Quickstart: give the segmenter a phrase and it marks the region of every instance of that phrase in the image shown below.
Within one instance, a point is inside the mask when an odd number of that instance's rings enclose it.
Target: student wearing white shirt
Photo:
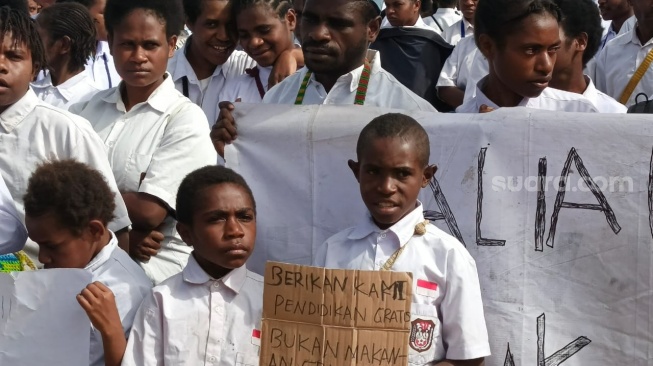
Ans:
[[[552,78],[549,85],[554,88],[583,95],[592,102],[599,112],[608,113],[626,113],[627,108],[609,96],[597,90],[588,76],[584,75],[584,67],[594,56],[599,49],[602,33],[601,21],[598,9],[591,0],[554,0],[562,12],[562,20],[559,24],[560,32],[561,46],[557,53]]]
[[[118,191],[102,142],[86,120],[40,101],[29,87],[30,82],[36,74],[46,63],[43,47],[34,23],[26,14],[2,6],[0,10],[0,24],[10,25],[10,32],[0,35],[0,39],[3,43],[0,49],[0,83],[4,85],[4,91],[0,99],[0,132],[3,142],[0,146],[0,171],[14,200],[21,219],[24,220],[23,196],[27,187],[27,181],[37,165],[47,160],[58,159],[73,159],[86,163],[102,172],[115,194],[116,208],[113,221],[108,225],[118,236],[121,247],[127,248],[128,241],[127,230],[130,222],[125,204]],[[36,249],[29,242],[26,250]]]
[[[488,60],[489,74],[476,84],[476,95],[455,110],[459,113],[472,113],[487,112],[502,107],[524,106],[533,108],[580,112],[596,112],[594,105],[581,95],[562,91],[548,87],[552,74],[557,52],[561,45],[558,21],[562,18],[559,9],[551,0],[481,0],[476,11],[476,32],[474,36],[479,49]]]
[[[183,25],[181,5],[178,1],[139,0],[108,0],[105,16],[116,67],[123,80],[118,87],[97,93],[90,101],[74,105],[70,110],[92,120],[93,127],[107,147],[109,159],[119,187],[132,219],[129,250],[132,257],[138,261],[155,284],[181,271],[186,263],[191,249],[182,242],[175,228],[174,210],[176,191],[183,176],[194,169],[216,163],[217,156],[211,145],[205,116],[201,109],[176,90],[171,77],[166,71],[167,61],[174,51],[177,33]]]
[[[348,164],[359,184],[362,199],[369,213],[358,225],[344,230],[327,239],[318,249],[312,265],[329,268],[365,270],[386,270],[411,272],[413,279],[411,314],[411,334],[422,333],[425,343],[409,341],[408,365],[482,365],[484,357],[490,356],[490,351],[478,276],[474,260],[459,241],[439,229],[424,218],[422,205],[417,199],[420,190],[428,185],[437,170],[436,165],[429,165],[430,144],[428,134],[417,121],[403,114],[386,114],[374,119],[361,131],[356,148],[357,161],[349,160]]]
[[[446,61],[443,67],[437,83],[437,87],[438,95],[440,99],[454,108],[458,107],[465,101],[472,98],[475,94],[475,87],[478,81],[487,75],[489,69],[487,60],[484,56],[478,49],[474,37],[465,37],[458,42],[452,53]]]
[[[653,57],[653,5],[651,0],[630,0],[637,22],[637,26],[630,31],[617,37],[608,43],[595,58],[596,61],[593,78],[597,88],[628,107],[633,105],[639,92],[647,95],[650,100],[653,96],[653,74],[651,64],[640,73],[641,79],[636,82],[636,72],[646,61],[647,57]],[[630,83],[632,88],[626,88]]]
[[[450,44],[455,46],[461,39],[474,34],[474,19],[479,0],[460,0],[460,10],[462,14],[462,18],[458,21],[447,28],[442,34],[443,39]]]
[[[236,21],[237,32],[240,44],[244,51],[256,61],[256,66],[246,70],[245,75],[241,75],[227,81],[219,98],[220,101],[238,101],[250,103],[260,103],[269,88],[268,79],[274,64],[281,54],[294,49],[293,34],[296,22],[295,15],[289,0],[244,0],[233,3],[232,8],[232,13]],[[219,113],[219,108],[216,104],[216,114]]]
[[[43,10],[36,21],[37,28],[45,48],[48,72],[44,79],[32,83],[32,88],[40,99],[54,106],[66,109],[72,104],[90,99],[99,89],[85,71],[85,62],[94,52],[96,40],[96,29],[87,9],[79,3],[57,3]]]
[[[435,30],[441,36],[448,27],[462,19],[462,13],[455,8],[459,0],[437,0],[438,7],[435,13],[430,16],[424,18],[424,22]]]
[[[603,37],[601,41],[600,49],[604,48],[607,43],[618,35],[625,33],[634,27],[636,20],[633,14],[633,10],[629,0],[598,0],[599,9],[603,20],[611,21],[606,33]]]
[[[386,16],[382,21],[381,28],[400,27],[412,27],[431,31],[434,29],[425,23],[420,14],[421,4],[421,0],[385,0],[384,2],[386,6],[385,11]]]
[[[90,284],[77,295],[77,300],[87,313],[91,322],[90,335],[89,364],[93,366],[118,365],[126,342],[125,337],[129,332],[138,307],[151,288],[151,283],[140,268],[117,244],[116,236],[105,226],[113,216],[114,206],[113,194],[100,172],[73,160],[47,162],[40,166],[30,178],[25,198],[26,224],[30,238],[39,245],[39,259],[47,268],[82,268],[91,272],[94,283]]]
[[[16,252],[20,250],[24,247],[27,237],[27,233],[18,213],[13,199],[2,176],[0,174],[0,255],[3,255]]]
[[[245,264],[255,246],[256,234],[256,205],[251,191],[242,177],[231,170],[220,166],[207,166],[188,175],[180,185],[177,200],[178,227],[185,241],[195,249],[184,270],[153,289],[151,294],[144,300],[137,314],[129,338],[122,366],[175,365],[209,365],[226,366],[259,364],[261,319],[263,295],[263,277],[247,270]]]

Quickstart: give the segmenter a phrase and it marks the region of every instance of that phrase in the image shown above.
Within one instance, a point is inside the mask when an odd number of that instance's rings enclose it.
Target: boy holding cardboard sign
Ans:
[[[413,272],[413,284],[409,365],[480,365],[490,352],[476,265],[462,244],[424,219],[421,203],[417,199],[420,189],[426,187],[438,168],[434,165],[428,165],[430,151],[428,136],[422,126],[410,117],[400,114],[387,114],[374,119],[361,132],[357,145],[358,162],[350,160],[349,165],[359,183],[362,198],[370,213],[368,219],[331,237],[319,248],[313,264],[319,267],[370,270],[388,270]]]

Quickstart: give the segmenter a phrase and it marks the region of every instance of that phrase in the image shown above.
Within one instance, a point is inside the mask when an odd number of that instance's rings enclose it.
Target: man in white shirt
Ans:
[[[477,48],[474,37],[465,37],[458,42],[449,58],[445,62],[437,82],[437,89],[439,98],[453,108],[457,108],[465,101],[472,98],[475,94],[475,87],[477,82],[482,78],[488,74],[488,64],[487,60]]]
[[[370,0],[312,0],[306,3],[302,33],[305,67],[268,91],[263,99],[263,103],[290,104],[353,104],[412,110],[436,111],[432,105],[409,90],[391,75],[382,69],[376,52],[367,50],[369,44],[375,40],[380,28],[380,1],[374,3]],[[225,143],[231,143],[236,135],[236,127],[231,112],[235,106],[229,103],[221,103],[220,116],[211,133],[214,145],[219,154],[223,155]],[[346,24],[346,26],[337,26],[333,24]]]
[[[625,33],[632,29],[636,22],[636,20],[633,15],[633,9],[628,0],[598,0],[599,9],[603,20],[610,21],[610,24],[605,35],[602,37],[600,49],[604,48],[607,43],[618,35]]]
[[[420,15],[421,0],[385,0],[384,2],[386,6],[385,11],[386,16],[382,21],[381,28],[400,27],[412,27],[431,31],[434,29],[426,24]]]
[[[477,4],[479,0],[460,0],[460,10],[462,13],[462,18],[443,31],[442,37],[450,44],[455,46],[462,38],[473,35],[474,31],[474,16]]]
[[[23,248],[27,239],[27,232],[19,216],[13,199],[10,194],[5,182],[0,174],[0,255],[17,252]]]
[[[462,19],[462,13],[455,8],[459,0],[437,0],[438,8],[434,14],[428,17],[424,18],[424,22],[435,30],[441,36],[448,27]]]
[[[653,95],[653,71],[650,66],[642,70],[641,79],[636,82],[638,68],[646,61],[647,57],[652,57],[653,47],[653,0],[630,0],[637,20],[637,26],[630,31],[615,38],[606,45],[597,56],[593,79],[598,89],[614,98],[628,107],[634,104],[639,93],[644,93],[650,99]],[[627,85],[632,81],[632,90],[626,90]]]
[[[602,34],[602,26],[598,10],[592,0],[555,0],[562,13],[562,20],[560,24],[560,32],[561,46],[558,50],[551,81],[549,83],[550,87],[574,93],[581,94],[591,101],[600,113],[626,113],[627,108],[609,96],[597,90],[588,76],[584,75],[584,66],[594,57],[600,46],[600,41]]]

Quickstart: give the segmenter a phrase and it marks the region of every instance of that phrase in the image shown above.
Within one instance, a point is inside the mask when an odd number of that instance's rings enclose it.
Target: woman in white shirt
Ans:
[[[488,60],[489,74],[477,83],[475,97],[463,103],[456,111],[460,113],[477,113],[503,107],[523,106],[540,109],[583,112],[597,112],[592,103],[580,95],[557,90],[548,87],[552,74],[557,52],[560,47],[559,23],[561,16],[558,8],[551,0],[484,0],[478,3],[475,19],[475,37],[478,48]]]
[[[82,5],[75,3],[62,3],[52,5],[42,11],[36,21],[37,29],[43,42],[46,54],[48,74],[44,78],[33,83],[32,88],[40,99],[47,103],[60,108],[67,109],[72,104],[90,99],[99,89],[85,71],[86,60],[92,55],[95,49],[96,30],[88,10]]]
[[[175,203],[178,186],[185,175],[198,168],[216,163],[217,157],[209,137],[206,118],[202,110],[175,89],[171,76],[166,71],[168,58],[173,55],[178,33],[184,24],[180,1],[140,0],[109,0],[106,5],[105,16],[109,42],[117,70],[123,80],[117,87],[100,92],[88,102],[75,105],[70,110],[87,117],[107,147],[110,162],[120,190],[127,206],[132,223],[129,249],[132,257],[140,262],[146,273],[156,284],[177,273],[186,265],[191,248],[183,243],[176,230]]]

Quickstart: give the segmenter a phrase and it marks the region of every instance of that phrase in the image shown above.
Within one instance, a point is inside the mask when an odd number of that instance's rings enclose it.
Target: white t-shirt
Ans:
[[[199,168],[217,163],[217,155],[210,139],[205,116],[201,109],[176,90],[169,74],[166,74],[165,80],[150,96],[147,101],[134,106],[127,112],[120,93],[120,86],[99,93],[88,102],[73,105],[70,110],[91,120],[94,129],[107,147],[109,160],[121,192],[143,192],[156,197],[171,209],[175,210],[177,190],[183,178],[191,172]],[[192,249],[182,241],[176,229],[176,220],[169,214],[158,230],[165,236],[161,251],[142,266],[150,278],[157,284],[182,270]]]
[[[591,102],[592,102],[599,112],[604,113],[627,113],[627,108],[622,104],[615,100],[611,97],[597,89],[589,76],[585,76],[588,85],[583,95],[585,97]]]
[[[475,94],[475,87],[479,80],[486,76],[489,71],[489,66],[487,60],[477,47],[475,43],[474,37],[466,37],[460,40],[443,66],[440,76],[437,83],[437,87],[445,86],[446,87],[454,86],[465,91],[464,101],[471,99]]]
[[[52,85],[51,74],[49,73],[42,79],[32,83],[31,86],[38,97],[45,102],[56,107],[67,109],[74,103],[83,102],[88,100],[100,90],[96,85],[87,72],[83,71],[55,87]]]
[[[26,192],[28,181],[38,165],[46,161],[53,160],[73,159],[86,164],[102,173],[115,196],[116,208],[114,212],[115,217],[108,227],[114,231],[122,229],[131,224],[125,204],[119,191],[107,155],[106,148],[87,120],[61,109],[54,107],[39,100],[30,88],[22,98],[0,114],[0,171],[15,202],[21,221],[24,222],[24,204],[23,197]]]
[[[151,290],[152,284],[141,268],[132,260],[126,252],[119,248],[115,236],[111,233],[112,237],[110,242],[97,254],[85,268],[93,274],[93,281],[99,281],[110,289],[113,293],[125,336],[129,334],[136,313],[141,303]],[[104,351],[101,333],[91,325],[90,354],[90,366],[104,366]]]
[[[256,62],[252,59],[243,51],[234,51],[223,65],[218,65],[211,76],[207,87],[203,88],[186,56],[186,51],[192,40],[192,35],[181,49],[175,51],[174,56],[169,60],[167,69],[171,75],[176,89],[184,94],[184,83],[187,87],[188,93],[187,97],[194,103],[201,107],[207,118],[209,127],[213,126],[217,120],[217,106],[220,101],[219,96],[227,80],[234,78],[245,73],[245,69],[256,66]]]
[[[608,42],[595,58],[596,61],[593,74],[590,74],[597,88],[617,100],[619,100],[621,94],[639,66],[643,61],[647,55],[653,48],[653,38],[642,44],[637,35],[636,27]],[[626,106],[628,107],[634,104],[638,93],[645,93],[649,99],[653,98],[653,67],[649,67],[627,101]]]
[[[86,71],[97,87],[101,90],[103,90],[117,86],[122,79],[116,70],[113,58],[110,52],[108,42],[104,41],[98,42],[96,53],[94,57],[89,58],[86,65]]]
[[[418,96],[403,85],[389,73],[381,68],[379,53],[371,49],[368,53],[368,58],[371,62],[371,73],[364,105],[408,110],[437,111],[430,103]],[[305,93],[303,104],[353,105],[355,100],[356,92],[363,69],[363,64],[360,67],[340,77],[328,93],[320,83],[315,80],[315,74],[311,75]],[[270,89],[263,99],[263,103],[282,104],[294,104],[299,90],[308,69],[305,67]]]
[[[414,28],[423,29],[431,31],[435,30],[430,26],[425,23],[422,17],[418,17],[418,18],[415,24],[411,26],[405,26],[405,28]],[[381,28],[393,28],[392,24],[391,24],[387,18],[384,18],[381,25]]]
[[[453,24],[457,22],[463,18],[461,12],[453,8],[438,8],[434,14],[429,17],[424,18],[424,22],[435,30],[438,34],[442,35],[445,30]]]
[[[219,98],[220,101],[229,101],[234,102],[239,98],[241,102],[248,103],[258,103],[262,102],[263,98],[260,93],[259,88],[255,77],[248,74],[243,74],[231,79],[227,80],[224,87],[221,92]],[[256,66],[259,73],[259,77],[264,93],[268,92],[268,80],[272,70],[272,67],[264,67]],[[219,114],[219,106],[216,105],[216,113]]]
[[[177,365],[214,365],[218,366],[259,365],[260,335],[256,338],[255,331],[260,331],[261,324],[263,293],[263,278],[259,275],[249,271],[244,266],[233,270],[220,279],[211,278],[199,265],[192,255],[182,273],[177,274],[153,289],[151,294],[145,298],[136,316],[128,341],[122,364],[124,366]]]
[[[10,194],[5,182],[0,174],[0,255],[17,252],[23,248],[27,239],[27,232],[19,216],[13,199]]]
[[[427,233],[422,236],[414,236],[415,225],[425,220],[420,203],[415,209],[387,230],[381,230],[375,225],[370,217],[355,227],[344,230],[328,239],[318,249],[312,265],[329,268],[368,270],[379,270],[400,246],[406,247],[392,267],[393,271],[411,272],[413,276],[413,295],[411,309],[411,322],[433,324],[426,332],[431,332],[431,343],[418,349],[409,343],[409,365],[423,365],[446,359],[466,360],[489,356],[490,349],[484,315],[479,281],[475,261],[459,241],[431,224],[427,225]]]
[[[543,91],[538,97],[532,98],[524,98],[516,107],[525,107],[544,110],[574,112],[598,112],[597,108],[588,99],[581,95],[547,87]],[[476,88],[476,95],[471,99],[466,101],[456,109],[456,113],[479,113],[480,106],[484,104],[491,108],[498,109],[499,107],[482,92],[482,85],[487,81],[487,76],[478,82]]]
[[[442,36],[445,41],[454,46],[463,38],[473,36],[474,31],[474,27],[472,23],[468,22],[465,18],[461,18],[458,22],[454,23],[443,32]]]

